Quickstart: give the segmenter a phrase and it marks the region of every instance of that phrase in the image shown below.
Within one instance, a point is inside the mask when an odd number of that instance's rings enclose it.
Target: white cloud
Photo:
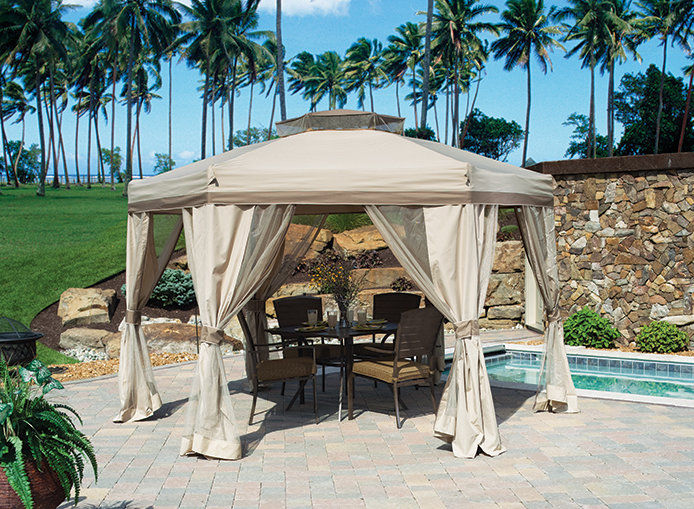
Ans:
[[[282,11],[283,15],[291,16],[318,15],[346,15],[351,1],[352,0],[282,0]],[[259,8],[264,11],[274,13],[276,6],[276,0],[261,0]]]
[[[182,161],[187,162],[193,159],[193,157],[197,154],[194,152],[189,150],[185,150],[178,153],[178,156]]]

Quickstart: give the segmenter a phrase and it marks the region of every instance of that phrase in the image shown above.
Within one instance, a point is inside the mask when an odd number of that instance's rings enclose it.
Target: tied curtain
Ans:
[[[219,344],[223,336],[223,330],[253,296],[269,275],[280,250],[295,207],[289,205],[247,206],[206,204],[202,206],[183,210],[183,222],[189,263],[202,323],[198,364],[192,383],[180,452],[182,455],[195,453],[214,458],[232,460],[242,458],[242,446],[236,426]]]
[[[322,228],[327,217],[326,215],[315,216],[313,223],[309,225],[295,226],[301,232],[299,236],[291,241],[287,238],[284,240],[282,249],[278,251],[276,258],[272,265],[271,274],[262,284],[254,296],[243,309],[243,315],[248,325],[252,338],[246,338],[247,343],[249,339],[253,341],[262,360],[266,360],[268,356],[267,344],[269,335],[266,331],[268,327],[266,312],[266,302],[288,279],[300,261],[306,254]],[[250,366],[251,358],[250,349],[246,347],[246,372],[250,374]]]
[[[435,420],[434,435],[451,444],[454,456],[472,458],[480,450],[493,457],[503,452],[479,333],[478,318],[482,311],[493,260],[497,227],[498,205],[467,204],[429,207],[367,206],[367,212],[395,255],[419,288],[444,316],[454,324],[456,340],[453,360]]]
[[[552,207],[523,206],[516,209],[516,213],[528,259],[533,271],[543,302],[546,315],[545,349],[541,365],[540,378],[534,407],[535,411],[563,411],[571,413],[578,412],[577,396],[570,372],[564,342],[564,334],[559,305],[560,292],[556,254],[554,211]]]
[[[182,223],[180,217],[176,222],[158,258],[155,245],[153,217],[151,213],[128,213],[127,225],[126,268],[126,304],[125,327],[121,337],[121,342],[118,380],[120,400],[120,410],[113,422],[137,421],[150,417],[162,404],[154,379],[146,341],[141,326],[141,312],[163,272],[174,250],[182,229]]]

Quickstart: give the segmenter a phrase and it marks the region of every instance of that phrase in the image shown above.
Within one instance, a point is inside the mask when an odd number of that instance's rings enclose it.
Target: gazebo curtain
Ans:
[[[266,359],[268,355],[268,349],[262,347],[268,343],[266,307],[266,302],[287,280],[300,261],[304,257],[323,226],[327,215],[316,215],[312,224],[308,225],[301,236],[294,242],[290,243],[285,239],[282,249],[278,253],[271,269],[271,274],[262,284],[254,296],[243,309],[244,316],[261,359]],[[249,372],[250,353],[246,348],[246,371]]]
[[[280,249],[294,210],[294,206],[282,205],[258,206],[207,205],[183,210],[183,221],[189,263],[202,322],[201,339],[198,365],[192,384],[180,454],[198,453],[208,457],[224,459],[239,459],[242,455],[242,446],[235,424],[232,402],[229,393],[219,343],[223,335],[222,330],[253,296],[268,276]]]
[[[516,209],[519,225],[528,259],[533,271],[543,301],[547,323],[545,335],[545,349],[540,370],[540,381],[534,407],[537,412],[542,410],[578,412],[577,396],[571,376],[565,349],[563,328],[559,305],[560,294],[556,253],[554,209],[550,207],[523,206]]]
[[[146,342],[141,325],[141,312],[166,266],[174,250],[181,231],[182,225],[180,217],[175,223],[171,232],[157,257],[154,235],[154,221],[151,213],[129,213],[127,221],[126,274],[126,305],[125,328],[122,334],[119,367],[119,390],[121,406],[118,415],[114,418],[115,422],[137,421],[150,417],[154,411],[161,407],[161,400],[154,379]]]
[[[480,339],[478,319],[483,306],[492,265],[496,238],[498,205],[468,204],[428,207],[367,206],[367,212],[400,262],[426,296],[455,326],[456,343],[453,361],[436,417],[434,430],[437,437],[452,444],[453,454],[459,457],[474,457],[479,449],[490,455],[497,455],[504,451],[500,439],[490,387]]]

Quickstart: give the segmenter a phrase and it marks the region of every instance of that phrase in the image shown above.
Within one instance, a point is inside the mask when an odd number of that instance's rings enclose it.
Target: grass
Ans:
[[[57,301],[64,290],[70,287],[86,287],[125,269],[126,218],[127,202],[120,187],[115,191],[97,185],[91,189],[80,187],[53,189],[47,186],[45,197],[36,197],[34,186],[23,186],[18,189],[2,187],[0,197],[0,258],[2,265],[0,272],[0,316],[8,316],[29,325],[32,319],[44,308]],[[74,360],[39,343],[36,356],[46,364],[64,363]]]
[[[345,231],[373,224],[367,214],[363,213],[352,213],[350,214],[330,214],[326,219],[325,228],[334,233],[341,233]],[[315,223],[315,216],[307,215],[299,215],[294,217],[293,222],[297,224],[304,224],[311,225]]]

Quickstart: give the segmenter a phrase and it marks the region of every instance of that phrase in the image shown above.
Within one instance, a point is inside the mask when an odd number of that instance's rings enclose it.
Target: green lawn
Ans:
[[[68,287],[86,287],[125,269],[126,216],[127,202],[122,195],[122,186],[115,191],[97,185],[91,189],[74,187],[69,190],[62,188],[55,190],[47,186],[45,197],[36,197],[34,186],[24,186],[19,189],[0,187],[0,258],[2,265],[0,272],[0,316],[9,316],[28,325],[38,312],[59,299],[61,293]],[[70,358],[40,345],[38,355],[45,364],[64,362]]]

